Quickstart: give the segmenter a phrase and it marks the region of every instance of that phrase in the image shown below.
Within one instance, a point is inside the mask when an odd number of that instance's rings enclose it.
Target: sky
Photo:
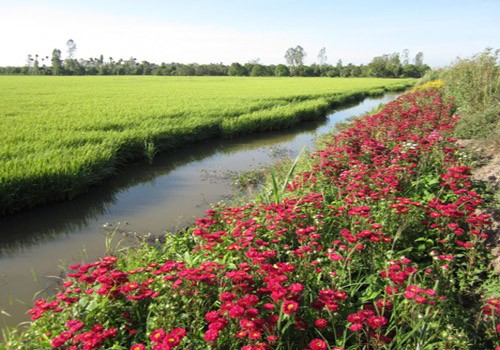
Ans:
[[[244,63],[258,59],[264,64],[285,63],[284,54],[289,47],[302,46],[306,53],[305,64],[316,63],[319,52],[324,46],[330,65],[342,59],[343,63],[368,64],[373,57],[409,49],[410,60],[420,51],[424,53],[424,63],[434,67],[448,66],[458,58],[468,58],[488,47],[500,48],[500,0],[420,0],[416,1],[370,0],[191,0],[51,0],[43,1],[15,0],[0,0],[0,66],[25,66],[27,55],[50,56],[54,48],[61,49],[64,59],[67,55],[66,43],[70,38],[77,44],[76,59],[104,56],[105,60],[135,57],[138,61],[194,63]]]

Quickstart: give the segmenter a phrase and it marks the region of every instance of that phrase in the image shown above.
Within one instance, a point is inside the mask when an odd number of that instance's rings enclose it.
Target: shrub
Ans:
[[[462,119],[456,130],[456,136],[460,138],[481,138],[490,137],[493,139],[498,138],[498,128],[500,128],[500,79],[499,56],[500,50],[485,49],[485,51],[469,59],[459,59],[444,75],[446,93],[455,97],[459,108],[458,112]]]

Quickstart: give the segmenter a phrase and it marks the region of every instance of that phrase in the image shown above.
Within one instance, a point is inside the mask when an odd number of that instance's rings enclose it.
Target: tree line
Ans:
[[[80,59],[75,58],[76,44],[71,38],[66,44],[67,48],[67,54],[65,59],[62,58],[62,53],[60,49],[53,49],[51,56],[28,55],[25,66],[16,66],[0,67],[0,74],[9,75],[143,75],[176,76],[273,76],[285,77],[289,76],[312,77],[379,77],[390,78],[407,77],[420,78],[430,67],[423,63],[423,53],[419,51],[410,64],[409,51],[405,49],[402,53],[395,53],[374,57],[369,64],[355,65],[351,63],[346,65],[339,59],[335,65],[327,64],[326,48],[322,48],[317,56],[317,62],[309,65],[304,65],[304,59],[307,55],[304,49],[300,46],[289,48],[285,53],[284,57],[287,64],[267,65],[261,64],[259,58],[243,64],[237,62],[227,65],[220,63],[200,64],[194,63],[186,64],[173,62],[157,64],[146,61],[139,61],[134,57],[116,60],[111,57],[106,58],[102,55],[96,58]]]

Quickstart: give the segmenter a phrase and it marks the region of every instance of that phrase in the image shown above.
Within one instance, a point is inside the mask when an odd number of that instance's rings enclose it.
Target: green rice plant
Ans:
[[[115,172],[122,164],[145,157],[148,162],[152,161],[155,154],[213,137],[235,137],[239,135],[291,127],[300,121],[322,117],[328,109],[369,95],[371,91],[398,89],[413,84],[412,79],[278,78],[216,77],[156,77],[152,76],[114,77],[80,77],[0,76],[0,83],[0,161],[0,215],[51,201],[72,198]]]
[[[144,141],[144,150],[145,156],[147,160],[148,164],[152,165],[153,163],[154,158],[158,151],[157,150],[155,145],[153,141]]]

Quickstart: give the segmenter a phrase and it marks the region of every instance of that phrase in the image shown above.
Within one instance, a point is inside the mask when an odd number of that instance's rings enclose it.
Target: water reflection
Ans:
[[[91,187],[88,192],[72,200],[53,203],[13,215],[0,218],[0,258],[7,256],[12,256],[27,248],[56,239],[58,236],[81,230],[89,225],[92,221],[108,212],[112,206],[118,205],[117,196],[128,191],[135,186],[155,185],[155,179],[167,175],[177,168],[217,155],[232,155],[243,150],[250,151],[266,146],[280,145],[294,139],[298,133],[296,129],[263,134],[227,140],[209,140],[158,155],[151,166],[142,161],[128,165],[117,174],[100,185]],[[318,127],[328,123],[325,120],[300,124],[300,134],[313,134]],[[140,201],[140,192],[134,197]],[[150,196],[149,201],[155,201]]]

